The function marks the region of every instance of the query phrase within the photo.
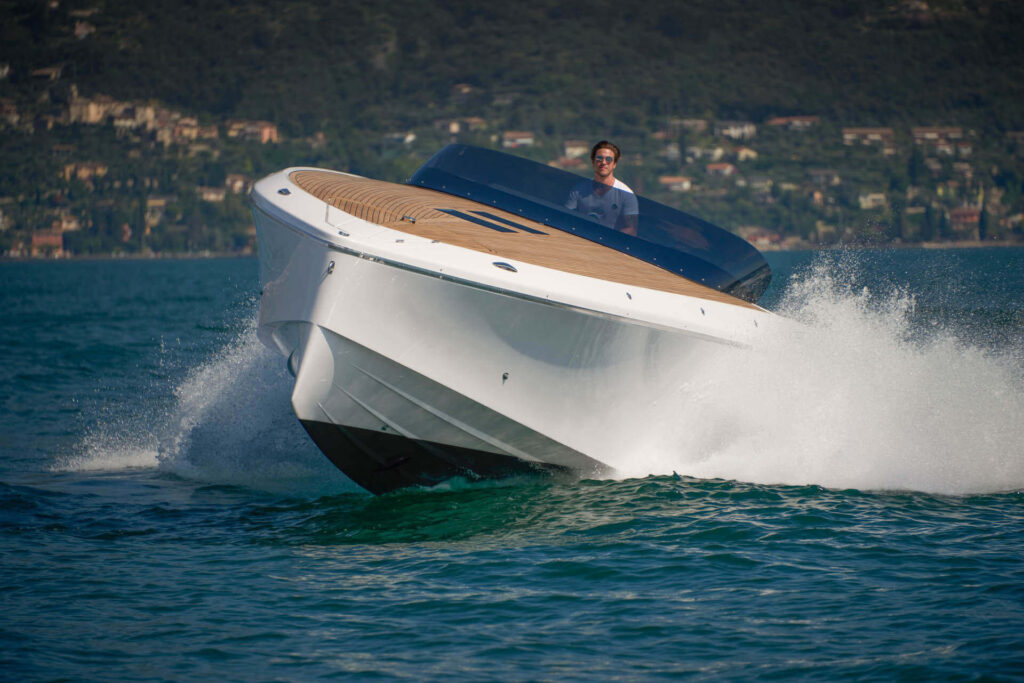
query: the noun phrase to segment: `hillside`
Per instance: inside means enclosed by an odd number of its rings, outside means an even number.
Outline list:
[[[290,136],[307,135],[331,125],[387,128],[469,108],[485,116],[495,95],[512,92],[520,96],[508,124],[564,133],[583,127],[649,127],[650,116],[689,113],[753,119],[798,113],[870,124],[941,121],[980,127],[1024,129],[1024,40],[1024,6],[1011,0],[912,2],[877,0],[813,2],[722,0],[652,0],[634,8],[603,0],[548,0],[524,3],[443,2],[436,0],[377,0],[325,3],[257,0],[185,2],[179,0],[63,2],[53,11],[45,3],[3,0],[0,62],[10,63],[16,77],[42,65],[66,64],[66,75],[85,93],[102,92],[118,98],[151,98],[212,117],[244,117],[276,121]],[[452,100],[451,86],[466,82],[479,90],[473,102]],[[82,39],[72,34],[77,20],[96,29]]]
[[[663,174],[690,172],[654,135],[675,117],[763,122],[787,114],[819,117],[819,134],[836,142],[843,126],[889,126],[908,134],[912,126],[959,126],[997,150],[1006,132],[1024,130],[1024,41],[1017,40],[1024,23],[1024,5],[1012,0],[857,0],[840,2],[715,0],[653,0],[637,6],[602,0],[546,0],[521,4],[420,0],[372,0],[336,3],[214,0],[206,2],[97,0],[93,2],[0,0],[0,96],[19,122],[2,127],[5,167],[0,174],[0,198],[19,198],[6,214],[23,232],[47,210],[28,211],[23,197],[34,188],[46,195],[64,160],[47,150],[54,146],[78,160],[105,158],[108,166],[131,157],[129,176],[165,179],[163,188],[208,185],[233,172],[251,175],[294,163],[322,163],[399,181],[447,137],[436,130],[439,121],[470,117],[486,122],[488,133],[467,137],[470,142],[493,145],[500,130],[527,130],[537,135],[537,145],[519,152],[545,161],[558,157],[565,138],[614,137],[647,160],[638,184],[654,188]],[[58,129],[75,94],[80,97],[107,96],[123,102],[155,102],[212,127],[236,119],[273,122],[285,143],[260,149],[216,143],[213,153],[192,160],[100,130]],[[817,143],[777,140],[776,153],[762,154],[756,173],[802,175],[810,165],[852,164],[845,176],[872,174],[855,193],[874,183],[884,192],[910,184],[912,145],[902,144],[888,167],[829,147],[820,136]],[[799,200],[769,210],[769,227],[808,236],[816,219]],[[713,192],[686,202],[733,226],[760,218],[756,203],[739,216]],[[1019,194],[1015,160],[999,162],[999,187]],[[671,141],[682,147],[708,141],[670,129]],[[198,209],[183,206],[182,223],[206,224]],[[417,143],[396,148],[387,141],[413,130]],[[55,67],[61,71],[53,81],[38,70]],[[134,221],[129,209],[112,221]],[[50,188],[66,198],[71,188]],[[784,168],[798,156],[801,168]]]

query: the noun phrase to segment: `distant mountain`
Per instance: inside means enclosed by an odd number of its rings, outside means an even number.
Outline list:
[[[687,0],[649,0],[643,4],[605,0],[546,0],[510,3],[449,0],[244,1],[218,0],[76,1],[0,0],[0,63],[11,66],[4,92],[26,88],[34,70],[61,65],[63,80],[75,83],[84,95],[100,93],[123,99],[152,98],[208,118],[242,117],[275,121],[286,135],[297,136],[324,130],[383,131],[415,126],[447,115],[499,117],[510,126],[556,135],[599,129],[623,135],[650,129],[667,115],[694,115],[761,120],[774,115],[813,114],[854,125],[915,123],[967,125],[987,130],[1024,129],[1024,4],[1016,0]]]

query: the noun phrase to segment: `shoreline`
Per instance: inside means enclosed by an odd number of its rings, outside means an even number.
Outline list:
[[[203,251],[201,252],[182,252],[151,254],[132,254],[116,253],[104,254],[66,254],[55,257],[41,257],[21,256],[13,257],[5,255],[0,255],[0,262],[42,262],[87,261],[145,261],[176,260],[252,259],[258,258],[256,252],[215,252]]]
[[[1024,242],[1018,241],[995,240],[989,241],[973,240],[975,241],[948,242],[894,243],[874,244],[857,244],[843,243],[828,245],[811,245],[796,247],[781,247],[752,245],[759,251],[764,252],[833,251],[846,249],[857,250],[916,249],[932,250],[955,249],[1002,248],[1024,247]]]
[[[134,254],[118,253],[78,255],[73,253],[54,257],[10,256],[0,254],[0,262],[112,261],[232,259],[254,259],[258,257],[257,252],[219,252],[202,251],[198,252],[185,252]],[[1024,241],[990,241],[936,242],[908,243],[811,245],[795,247],[755,246],[760,252],[773,253],[817,251],[906,249],[942,250],[955,249],[1004,248],[1024,248]]]

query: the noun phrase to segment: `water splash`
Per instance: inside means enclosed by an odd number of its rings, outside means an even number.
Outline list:
[[[628,445],[631,464],[623,476],[677,473],[699,478],[721,478],[761,484],[805,484],[869,490],[909,490],[956,494],[1024,489],[1024,371],[1021,348],[972,343],[970,329],[918,321],[916,297],[900,286],[864,288],[855,261],[819,259],[811,269],[791,279],[776,310],[792,323],[771,327],[754,350],[725,349],[703,360],[695,375],[692,366],[679,364],[675,394],[656,396],[647,410],[661,413],[648,442]],[[110,419],[85,435],[76,454],[55,468],[74,471],[153,469],[203,483],[237,485],[278,493],[312,496],[359,490],[323,457],[295,419],[288,401],[292,382],[279,356],[261,346],[252,319],[234,339],[192,370],[175,386],[168,406]]]
[[[170,407],[156,416],[144,409],[137,414],[117,417],[88,432],[76,454],[57,465],[56,469],[67,471],[87,471],[153,468],[194,481],[222,485],[236,485],[277,493],[312,496],[359,490],[318,452],[293,415],[290,404],[291,377],[286,372],[281,358],[262,345],[255,336],[255,322],[250,322],[243,331],[204,363],[192,369],[174,389]]]
[[[216,356],[216,360],[197,369],[176,390],[177,405],[173,418],[160,441],[158,459],[160,469],[189,479],[220,484],[240,485],[280,493],[300,493],[304,495],[324,495],[356,488],[319,453],[294,417],[290,405],[291,377],[286,374],[282,358],[265,347],[256,339],[254,322],[233,344]]]
[[[898,286],[879,294],[853,284],[857,280],[855,263],[821,260],[789,284],[778,311],[796,323],[773,327],[755,350],[725,350],[703,363],[696,376],[682,374],[676,397],[666,402],[676,408],[665,423],[673,425],[629,474],[675,472],[702,478],[724,478],[764,484],[815,484],[835,488],[910,490],[956,494],[1013,490],[1024,487],[1024,387],[1019,349],[983,350],[952,329],[922,329],[912,323],[916,299]]]

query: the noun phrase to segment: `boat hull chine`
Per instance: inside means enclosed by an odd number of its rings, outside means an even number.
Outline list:
[[[297,335],[302,341],[290,358],[298,369],[292,395],[292,408],[320,450],[354,482],[376,494],[407,486],[431,486],[456,476],[471,481],[543,472],[598,472],[606,469],[593,460],[385,356],[320,326],[305,324]]]

